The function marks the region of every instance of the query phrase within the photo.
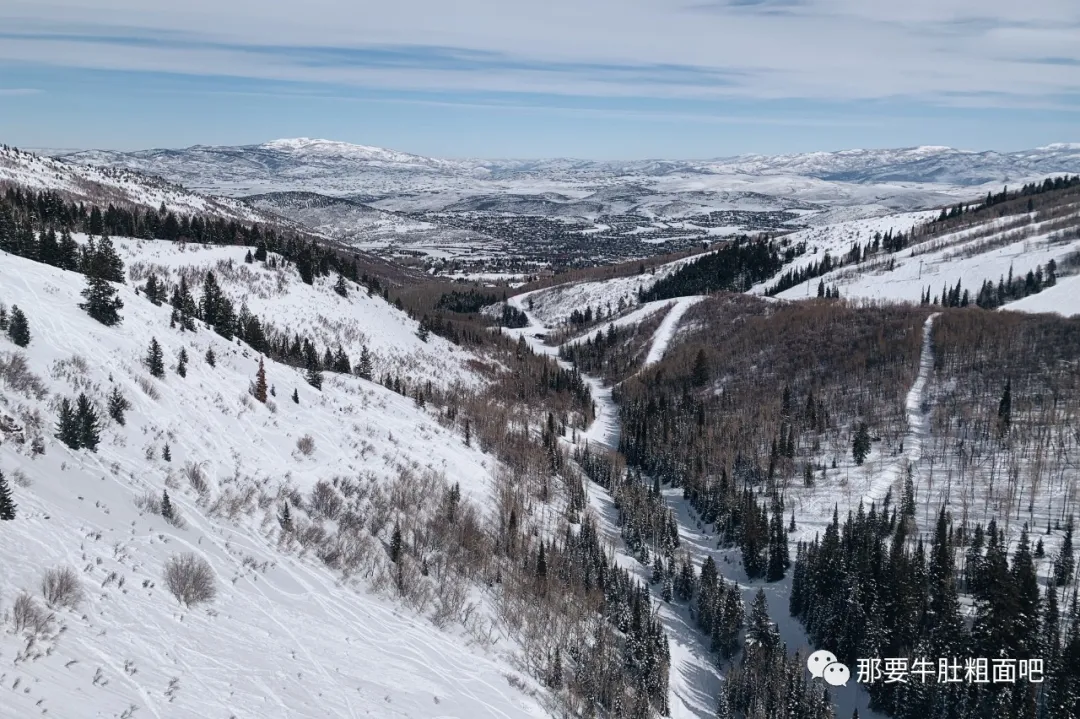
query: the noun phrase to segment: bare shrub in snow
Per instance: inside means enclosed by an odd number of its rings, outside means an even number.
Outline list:
[[[160,399],[160,394],[154,382],[149,378],[142,376],[140,376],[137,381],[140,388],[146,395],[155,400]]]
[[[314,516],[332,520],[336,520],[340,514],[343,502],[340,496],[331,484],[321,479],[312,490],[309,505],[309,512]]]
[[[30,371],[25,355],[19,352],[0,353],[0,378],[13,390],[21,393],[32,399],[41,400],[48,396],[48,392],[42,380]]]
[[[140,511],[147,512],[158,515],[161,513],[161,504],[160,497],[154,491],[148,490],[135,499],[135,505]]]
[[[16,485],[22,488],[28,488],[32,486],[33,482],[21,469],[15,469],[12,473],[13,480]]]
[[[205,559],[192,553],[185,553],[171,557],[166,564],[164,575],[166,586],[177,600],[187,606],[212,601],[216,595],[216,585],[213,570]]]
[[[83,598],[83,592],[80,580],[75,570],[69,567],[59,567],[48,570],[42,580],[41,587],[42,594],[48,606],[55,609],[61,607],[76,608]]]
[[[226,488],[208,509],[208,513],[214,516],[224,517],[233,520],[242,515],[253,515],[258,498],[258,492],[256,487],[250,485],[241,491],[237,491],[231,488]]]
[[[193,462],[189,462],[184,465],[183,473],[192,488],[194,488],[200,495],[204,495],[210,490],[205,476],[200,465]]]
[[[294,519],[295,525],[294,535],[303,548],[308,549],[322,545],[327,539],[327,532],[319,522],[303,522]]]
[[[309,435],[304,435],[297,440],[297,448],[304,456],[309,456],[315,451],[315,440]]]
[[[16,599],[12,609],[11,620],[15,632],[28,631],[35,635],[41,635],[49,629],[54,616],[40,607],[30,594],[23,592]]]

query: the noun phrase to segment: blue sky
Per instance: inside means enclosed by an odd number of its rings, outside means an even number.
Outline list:
[[[751,152],[767,153],[940,144],[976,149],[1016,150],[1080,137],[1080,5],[1070,0],[1045,0],[1021,6],[1000,0],[909,0],[901,6],[860,0],[723,0],[705,3],[664,0],[549,0],[543,4],[490,0],[402,0],[385,4],[340,0],[261,4],[250,0],[188,0],[180,7],[151,0],[6,0],[0,8],[0,142],[25,147],[92,147],[126,149],[214,144],[253,144],[280,137],[322,137],[446,157],[701,158]]]

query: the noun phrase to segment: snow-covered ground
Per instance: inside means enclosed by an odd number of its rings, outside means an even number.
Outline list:
[[[311,338],[321,352],[327,345],[334,349],[340,344],[355,365],[363,344],[372,352],[374,377],[381,379],[386,371],[432,382],[444,388],[455,383],[472,386],[480,381],[466,364],[479,358],[433,333],[425,343],[418,337],[419,323],[361,286],[350,283],[347,297],[341,297],[333,289],[337,276],[315,278],[314,286],[303,283],[295,266],[270,269],[262,263],[244,263],[249,248],[240,246],[216,246],[118,238],[113,243],[128,267],[129,279],[142,286],[149,271],[176,284],[182,271],[195,281],[191,291],[198,296],[205,273],[212,270],[220,287],[233,300],[238,312],[243,301],[252,313],[290,335],[298,331]]]
[[[666,315],[651,339],[651,346],[644,362],[645,367],[655,364],[662,359],[674,337],[681,321],[686,311],[705,298],[702,296],[679,297]]]
[[[0,634],[0,717],[230,717],[546,717],[535,683],[512,668],[506,645],[480,642],[472,629],[437,630],[428,619],[371,593],[361,571],[347,577],[289,541],[283,550],[276,514],[290,488],[305,496],[317,481],[344,478],[361,485],[382,486],[404,473],[436,472],[462,484],[463,494],[490,508],[494,459],[471,447],[408,399],[360,378],[327,374],[322,392],[307,385],[298,370],[267,360],[265,373],[275,393],[264,406],[248,394],[259,360],[246,346],[225,340],[207,328],[184,334],[169,329],[169,311],[121,286],[123,323],[108,329],[78,309],[83,276],[0,253],[0,301],[26,311],[32,342],[24,351],[0,334],[0,359],[9,369],[12,356],[22,353],[35,380],[0,379],[0,411],[22,426],[31,439],[24,444],[0,434],[0,469],[12,484],[19,517],[0,526],[0,617],[8,617]],[[18,592],[25,590],[42,602],[39,587],[43,571],[63,565],[75,570],[86,596],[76,610],[57,609],[51,627],[34,640],[11,630],[10,615]],[[192,552],[209,561],[219,593],[212,603],[186,609],[164,589],[164,562],[180,552]],[[59,400],[85,392],[97,407],[103,428],[99,451],[71,450],[53,437]],[[187,524],[179,529],[137,505],[147,492],[159,497],[165,488]],[[166,378],[153,379],[141,363],[154,336],[164,348]],[[132,403],[122,427],[108,417],[104,398],[115,387]],[[373,322],[366,332],[409,335],[411,327]],[[186,378],[174,371],[181,346],[189,356]],[[358,304],[358,328],[375,313],[375,305]],[[320,295],[294,294],[300,313]],[[207,486],[201,492],[188,477],[197,467]],[[34,457],[31,438],[40,436],[45,453]],[[314,441],[308,454],[297,441],[306,435]],[[204,359],[209,348],[217,355],[214,367]],[[295,520],[307,522],[303,510],[295,508]]]
[[[638,292],[647,290],[660,280],[676,271],[685,264],[699,258],[699,254],[658,266],[655,271],[604,280],[564,284],[527,293],[532,302],[529,312],[540,322],[551,328],[568,321],[575,309],[584,312],[586,308],[611,308],[616,312],[620,298],[628,307],[637,304]]]
[[[156,209],[163,205],[168,209],[181,214],[206,213],[240,221],[266,221],[272,218],[232,199],[202,195],[154,177],[127,170],[64,162],[47,157],[0,147],[0,185],[10,182],[30,189],[61,191],[80,199],[89,199],[97,203],[130,203]]]
[[[972,302],[984,280],[998,281],[1009,276],[1020,277],[1068,254],[1080,248],[1080,240],[1060,241],[1055,231],[1034,223],[1024,230],[1031,236],[1011,238],[1018,230],[1004,226],[1017,218],[1006,218],[948,235],[936,237],[895,254],[880,254],[860,263],[839,268],[821,277],[812,278],[778,294],[779,298],[795,300],[815,296],[819,282],[838,287],[842,298],[855,299],[918,302],[929,287],[932,296],[940,296],[944,287],[953,288],[958,281],[971,292]],[[864,246],[877,230],[883,233],[888,229],[906,231],[924,213],[884,217],[865,221],[848,222],[788,235],[794,241],[806,238],[809,252],[783,268],[779,274],[819,261],[827,250],[835,260],[848,251],[853,240]],[[1069,302],[1073,294],[1065,287],[1039,301],[1039,295],[1030,297],[1023,303],[1009,304],[1009,308],[1075,313],[1076,302]],[[775,283],[776,277],[756,286],[751,292],[762,293]],[[987,235],[986,229],[1002,228]]]
[[[1046,289],[1039,293],[1008,304],[1003,308],[1012,311],[1018,311],[1034,313],[1054,313],[1066,316],[1073,316],[1080,315],[1080,274],[1066,277],[1059,278],[1056,286]]]

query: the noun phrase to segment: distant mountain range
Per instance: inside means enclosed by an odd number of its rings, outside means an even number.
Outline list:
[[[322,194],[384,196],[393,192],[420,191],[436,186],[439,190],[474,189],[475,184],[509,184],[527,186],[543,179],[566,185],[622,184],[633,179],[709,178],[713,189],[721,189],[714,180],[728,177],[734,190],[750,176],[767,177],[786,176],[855,184],[930,184],[965,187],[1021,181],[1050,174],[1080,172],[1080,143],[1058,144],[1019,152],[969,151],[937,146],[878,150],[851,150],[770,156],[751,155],[705,160],[596,161],[567,159],[521,160],[439,159],[375,147],[303,138],[278,140],[259,145],[235,146],[195,146],[184,149],[156,149],[128,152],[100,150],[60,151],[50,154],[82,164],[128,168],[157,175],[195,189],[238,195],[287,190],[313,191]]]

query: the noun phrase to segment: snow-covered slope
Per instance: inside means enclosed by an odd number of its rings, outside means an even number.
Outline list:
[[[571,315],[575,310],[583,312],[588,308],[601,308],[607,313],[609,309],[613,312],[619,312],[618,304],[621,299],[627,309],[638,304],[638,292],[647,290],[658,281],[676,271],[685,264],[699,257],[695,255],[658,266],[656,271],[605,280],[563,284],[529,293],[529,312],[542,323],[552,327],[568,322]]]
[[[244,263],[249,247],[215,246],[117,238],[114,243],[127,268],[131,283],[143,284],[149,272],[177,284],[182,271],[195,289],[200,286],[207,271],[214,271],[217,282],[239,309],[245,301],[251,313],[290,335],[298,330],[311,338],[320,349],[341,345],[354,365],[364,344],[372,353],[374,376],[380,378],[387,372],[431,380],[434,384],[444,387],[457,383],[474,386],[478,380],[466,364],[477,359],[474,355],[433,334],[424,342],[418,337],[419,323],[378,297],[369,295],[366,289],[350,283],[347,297],[340,297],[333,289],[337,276],[316,278],[314,286],[303,283],[295,266],[270,268],[263,263]]]
[[[934,237],[895,254],[882,254],[855,265],[846,266],[788,289],[776,296],[786,299],[798,299],[815,295],[819,282],[838,287],[843,298],[918,302],[928,288],[933,296],[940,296],[944,287],[953,288],[958,282],[970,291],[972,300],[985,280],[998,281],[1009,276],[1020,277],[1045,267],[1051,259],[1060,263],[1063,257],[1080,249],[1080,238],[1064,239],[1059,229],[1051,229],[1049,222],[1038,222],[1033,215],[991,220],[962,231]],[[815,248],[782,271],[819,261],[826,250],[835,258],[847,252],[854,240],[863,245],[878,231],[884,232],[888,229],[908,231],[919,215],[913,214],[840,224],[793,234],[792,239],[806,239],[809,247]],[[1033,295],[1020,302],[1008,304],[1008,308],[1074,314],[1080,310],[1070,292],[1077,287],[1066,279],[1048,295]],[[1070,209],[1074,226],[1080,226],[1080,206]],[[755,287],[754,292],[763,292],[775,279]],[[1050,222],[1061,223],[1063,217]]]
[[[198,194],[159,178],[124,169],[67,162],[47,157],[0,147],[0,188],[9,183],[36,190],[50,190],[64,193],[77,200],[87,200],[102,206],[112,203],[122,205],[129,204],[157,208],[164,204],[168,209],[181,214],[203,213],[240,221],[276,221],[275,217],[255,210],[235,200]]]
[[[121,289],[123,323],[112,329],[97,323],[77,307],[84,281],[79,275],[0,253],[0,301],[26,311],[32,339],[25,351],[0,334],[0,412],[24,427],[26,444],[0,433],[0,468],[13,486],[19,516],[0,525],[0,677],[0,717],[260,717],[545,717],[537,700],[523,693],[536,687],[511,669],[500,646],[484,649],[462,629],[439,632],[430,622],[370,593],[362,577],[383,546],[370,544],[356,571],[346,576],[281,534],[275,516],[292,489],[295,522],[309,527],[307,496],[317,481],[347,480],[375,493],[406,474],[442,473],[461,484],[463,493],[490,507],[493,459],[465,445],[411,400],[359,378],[327,374],[322,392],[309,387],[297,369],[266,362],[267,381],[277,392],[265,406],[247,393],[259,360],[246,346],[225,340],[206,328],[183,334],[169,328],[169,308],[154,306],[127,286]],[[21,589],[38,598],[42,572],[59,565],[74,568],[86,596],[77,609],[56,609],[51,627],[32,640],[11,626],[11,609]],[[163,566],[170,556],[192,551],[209,562],[219,591],[213,603],[185,609],[164,589]],[[52,437],[60,399],[85,392],[99,409],[103,427],[99,451],[71,450]],[[374,345],[377,335],[412,334],[406,322],[375,320],[375,301],[359,297],[353,306]],[[187,525],[178,529],[136,503],[149,491],[159,498],[166,487]],[[166,378],[152,379],[142,363],[152,336],[164,347]],[[108,418],[104,397],[115,387],[132,403],[123,427]],[[15,354],[25,355],[31,379],[11,368]],[[185,378],[174,370],[182,346],[190,358]],[[33,437],[42,437],[44,454],[33,456]],[[314,440],[309,454],[297,442],[305,434]],[[217,357],[213,367],[204,358],[210,348]],[[335,522],[321,521],[332,536]],[[204,490],[189,478],[203,476]],[[299,404],[288,398],[296,387]]]

